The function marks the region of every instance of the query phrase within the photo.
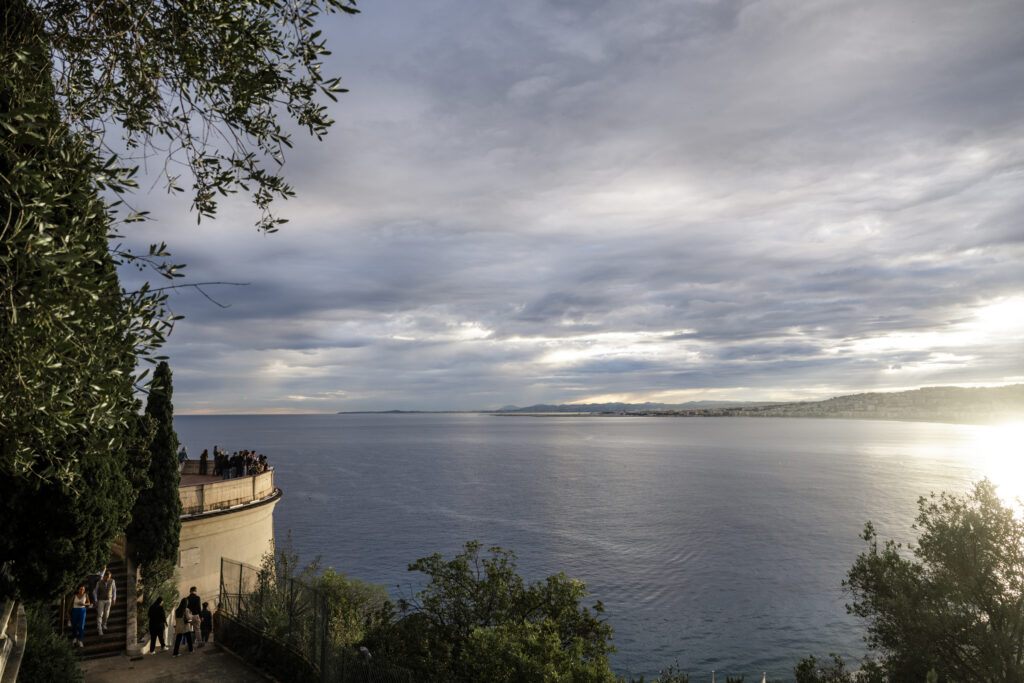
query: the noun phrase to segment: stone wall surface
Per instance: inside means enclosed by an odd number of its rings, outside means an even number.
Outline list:
[[[204,601],[210,601],[211,609],[216,606],[219,589],[221,557],[227,557],[258,566],[264,555],[274,547],[273,512],[279,499],[278,491],[273,497],[237,508],[199,515],[183,516],[179,549],[178,576],[179,595],[187,596],[190,586],[197,586],[199,594]],[[239,479],[252,486],[251,477]]]

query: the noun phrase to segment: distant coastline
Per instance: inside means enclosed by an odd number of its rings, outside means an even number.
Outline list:
[[[930,387],[900,392],[880,392],[845,395],[819,401],[785,402],[743,402],[707,401],[678,404],[645,403],[639,404],[617,403],[589,404],[537,404],[525,407],[507,406],[497,410],[439,411],[388,410],[384,411],[342,411],[337,414],[397,414],[474,413],[510,417],[580,417],[603,416],[708,417],[780,417],[919,421],[986,425],[1024,419],[1024,383],[997,387],[968,388],[958,387]]]

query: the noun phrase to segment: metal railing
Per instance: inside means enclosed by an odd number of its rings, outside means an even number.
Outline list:
[[[336,644],[330,631],[330,604],[321,592],[299,581],[289,578],[278,581],[271,570],[266,571],[222,557],[221,564],[220,601],[217,626],[217,640],[262,667],[283,681],[319,681],[323,683],[413,683],[412,673],[399,667],[365,658],[350,648]]]

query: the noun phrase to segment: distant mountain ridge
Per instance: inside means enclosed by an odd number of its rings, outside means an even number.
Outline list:
[[[611,413],[651,411],[677,411],[711,409],[718,409],[730,407],[749,407],[771,405],[776,403],[760,402],[728,401],[692,401],[680,404],[671,404],[648,402],[638,404],[617,402],[607,403],[577,404],[537,404],[525,407],[519,407],[512,404],[490,412],[507,413]]]
[[[626,403],[537,405],[524,408],[508,406],[496,412],[500,414],[543,413],[592,413],[689,417],[804,417],[905,420],[982,424],[989,424],[1024,419],[1024,383],[999,387],[970,388],[956,387],[927,387],[909,391],[885,393],[880,392],[845,395],[814,402],[759,402],[701,401],[675,405],[655,403],[630,404]]]

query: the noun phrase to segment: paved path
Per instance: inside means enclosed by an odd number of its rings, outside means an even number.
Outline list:
[[[126,656],[109,657],[81,662],[85,683],[239,683],[264,683],[274,680],[262,672],[247,665],[234,655],[220,648],[214,643],[210,643],[190,654],[183,645],[181,657],[173,658],[170,650],[132,659]]]

